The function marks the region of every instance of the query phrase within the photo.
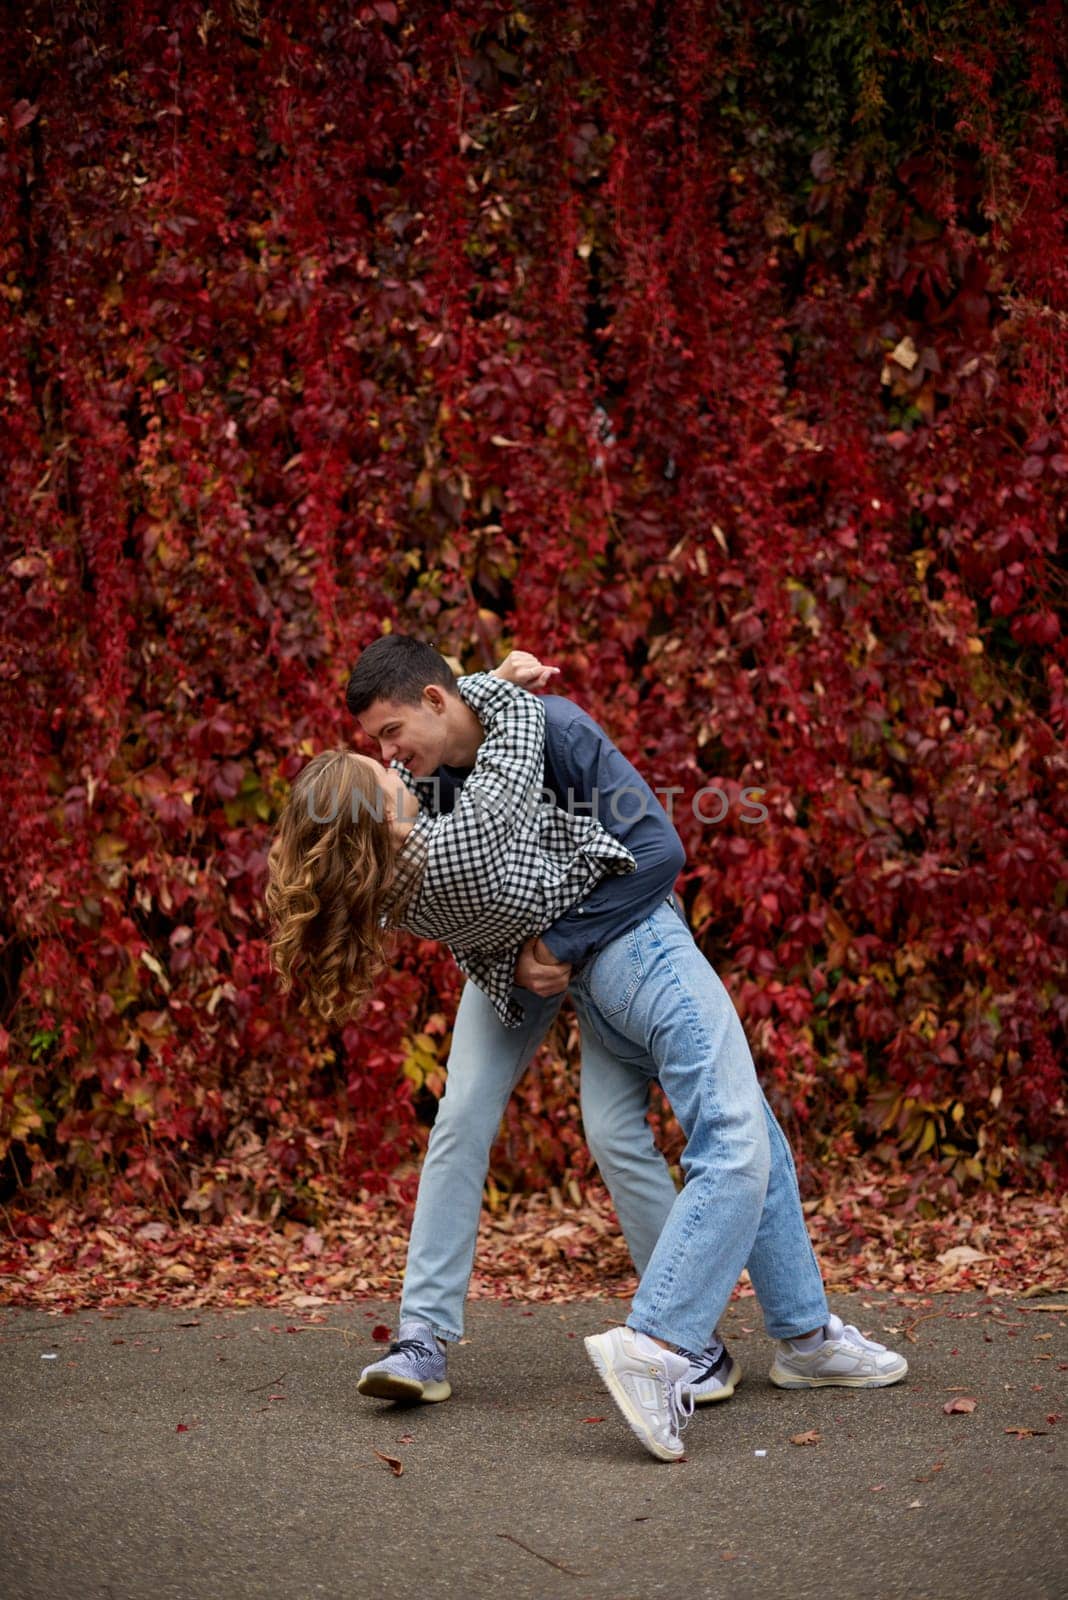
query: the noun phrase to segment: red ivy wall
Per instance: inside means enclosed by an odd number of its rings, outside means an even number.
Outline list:
[[[574,4],[141,3],[31,3],[10,26],[0,77],[0,690],[4,732],[0,877],[0,1144],[4,1186],[182,1203],[211,1216],[236,1203],[296,1211],[324,1186],[371,1189],[410,1178],[446,1052],[457,974],[434,946],[412,946],[360,1025],[330,1034],[281,1002],[267,966],[262,908],[265,844],[286,782],[315,748],[351,734],[342,692],[354,655],[388,624],[428,637],[475,669],[514,641],[562,664],[564,683],[673,801],[690,859],[683,886],[693,925],[740,1006],[769,1092],[812,1176],[861,1148],[937,1164],[943,1182],[1049,1182],[1065,1173],[1066,880],[1064,562],[1066,318],[1064,9],[1059,4],[886,7],[618,0]],[[511,1110],[493,1165],[497,1187],[563,1182],[586,1173],[565,1032]],[[748,823],[744,787],[760,787],[767,819]]]

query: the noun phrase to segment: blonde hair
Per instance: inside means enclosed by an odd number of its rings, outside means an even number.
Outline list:
[[[271,958],[286,993],[298,983],[302,991],[301,1008],[335,1023],[356,1015],[387,959],[388,930],[382,922],[397,852],[383,793],[371,764],[347,750],[327,750],[310,761],[295,779],[269,852],[266,902],[272,925]]]

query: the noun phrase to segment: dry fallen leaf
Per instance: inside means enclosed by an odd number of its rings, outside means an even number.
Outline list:
[[[1004,1430],[1006,1434],[1016,1436],[1020,1438],[1042,1436],[1046,1436],[1046,1430],[1039,1430],[1023,1427],[1009,1427]]]
[[[376,1457],[387,1466],[394,1476],[399,1477],[404,1472],[403,1463],[399,1458],[386,1454],[374,1449],[373,1452]]]
[[[958,1413],[969,1414],[974,1411],[977,1405],[977,1399],[967,1396],[960,1396],[944,1404],[942,1409],[946,1415]]]
[[[798,1446],[807,1446],[818,1445],[822,1439],[819,1430],[811,1429],[804,1432],[791,1436],[791,1443]]]
[[[391,1331],[389,1327],[382,1324],[378,1324],[372,1329],[371,1334],[372,1339],[376,1342],[389,1342],[391,1338]]]
[[[967,1245],[959,1245],[937,1254],[936,1260],[945,1267],[951,1270],[985,1260],[990,1259],[985,1253]]]

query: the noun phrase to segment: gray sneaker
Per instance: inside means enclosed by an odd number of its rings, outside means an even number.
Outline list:
[[[363,1369],[356,1388],[360,1394],[396,1400],[435,1402],[446,1400],[451,1394],[451,1387],[446,1378],[446,1353],[439,1347],[436,1337],[428,1326],[416,1321],[407,1321],[400,1324],[396,1339],[389,1345],[389,1355]]]
[[[716,1338],[700,1355],[690,1357],[690,1367],[682,1385],[691,1392],[695,1405],[702,1405],[722,1401],[731,1397],[742,1378],[742,1370],[725,1345]]]
[[[825,1341],[812,1352],[801,1352],[789,1341],[777,1341],[774,1362],[769,1374],[771,1383],[784,1388],[801,1388],[831,1386],[856,1387],[883,1387],[897,1383],[907,1375],[908,1365],[904,1357],[876,1341],[865,1338],[854,1325],[846,1325],[832,1313],[824,1329]]]

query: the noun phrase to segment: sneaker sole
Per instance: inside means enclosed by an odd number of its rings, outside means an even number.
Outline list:
[[[632,1431],[647,1451],[659,1459],[672,1462],[682,1459],[683,1451],[674,1452],[661,1444],[651,1436],[640,1416],[634,1409],[614,1372],[604,1359],[596,1343],[596,1336],[589,1336],[583,1340],[588,1355],[598,1374]]]
[[[379,1398],[436,1403],[448,1399],[452,1393],[449,1381],[431,1381],[423,1382],[385,1373],[372,1373],[361,1377],[357,1384],[357,1392],[363,1395]]]
[[[901,1381],[907,1374],[907,1364],[902,1370],[884,1374],[868,1375],[853,1377],[845,1376],[809,1377],[791,1374],[773,1366],[769,1373],[770,1382],[783,1389],[796,1389],[826,1387],[872,1388],[891,1386]]]
[[[694,1393],[694,1405],[706,1405],[716,1403],[730,1398],[742,1380],[743,1374],[741,1367],[736,1361],[732,1361],[732,1366],[726,1382],[718,1390],[702,1394]]]

